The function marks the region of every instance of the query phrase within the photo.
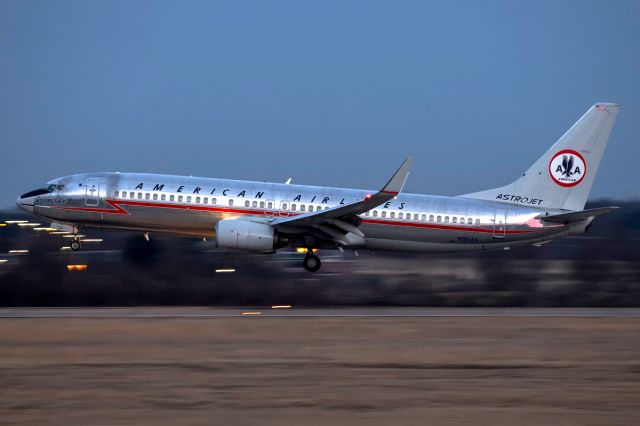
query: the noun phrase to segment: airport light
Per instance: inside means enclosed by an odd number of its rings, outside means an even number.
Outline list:
[[[228,268],[226,269],[216,269],[215,273],[231,273],[236,272],[236,270],[232,268]]]
[[[50,235],[63,235],[70,234],[70,232],[66,231],[56,231],[54,232],[50,232]]]
[[[242,315],[248,315],[246,316],[253,315],[261,315],[262,313],[263,312],[255,311],[253,312],[242,312]]]
[[[76,238],[74,237],[82,238],[86,236],[87,235],[75,235],[71,234],[69,235],[63,235],[63,238]]]
[[[45,227],[35,227],[37,228],[32,228],[36,231],[53,231],[57,230],[55,228]]]
[[[6,259],[0,259],[0,263],[6,263],[9,261]]]
[[[29,253],[29,250],[27,249],[17,249],[13,250],[10,250],[9,253],[12,254],[22,254]]]
[[[85,264],[71,264],[67,265],[67,270],[70,271],[83,271],[87,269],[87,265]]]
[[[82,239],[79,241],[84,242],[103,242],[103,239],[99,238],[95,239]]]
[[[72,249],[68,246],[63,246],[59,249],[62,251],[65,251],[70,250]]]
[[[8,220],[4,222],[7,224],[15,224],[28,223],[28,220]]]
[[[24,223],[18,223],[18,226],[23,227],[37,227],[41,225],[40,223],[26,223],[22,222]]]
[[[0,227],[5,227],[8,225],[5,223],[0,223]]]
[[[291,305],[274,305],[273,304],[272,309],[290,309],[291,307]]]

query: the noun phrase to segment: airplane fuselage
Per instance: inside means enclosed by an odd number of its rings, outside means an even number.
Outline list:
[[[92,173],[64,177],[49,182],[50,192],[20,199],[21,206],[31,206],[33,213],[47,220],[80,228],[117,229],[146,232],[159,232],[198,237],[215,237],[216,222],[225,219],[245,219],[268,222],[274,218],[295,216],[357,202],[374,193],[375,191],[221,179],[132,173]],[[422,195],[401,193],[395,198],[359,216],[362,222],[358,227],[365,235],[365,243],[352,248],[422,252],[441,252],[482,250],[545,242],[568,234],[573,230],[570,225],[546,222],[540,218],[559,211],[537,208],[535,200],[522,201],[523,205],[465,198]],[[293,238],[290,245],[305,247],[304,241]]]

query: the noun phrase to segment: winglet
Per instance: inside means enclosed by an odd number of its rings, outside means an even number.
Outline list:
[[[413,161],[413,156],[408,156],[403,163],[391,178],[386,184],[380,191],[380,193],[389,194],[394,196],[401,192],[409,174]]]

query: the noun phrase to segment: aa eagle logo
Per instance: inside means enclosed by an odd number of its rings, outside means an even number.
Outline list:
[[[549,170],[551,178],[559,185],[565,187],[572,187],[578,185],[583,179],[586,172],[586,163],[583,157],[577,152],[573,150],[563,150],[554,155],[549,165]]]

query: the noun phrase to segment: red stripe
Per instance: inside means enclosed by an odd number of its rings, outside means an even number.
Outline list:
[[[458,231],[482,233],[494,233],[494,229],[480,228],[472,228],[466,227],[431,224],[425,223],[405,222],[382,220],[376,220],[366,219],[362,222],[379,225],[400,226],[422,228],[445,230]],[[536,231],[524,230],[505,230],[505,234],[525,234],[534,232]]]
[[[126,205],[156,208],[165,208],[183,210],[189,210],[243,214],[264,215],[265,210],[259,210],[236,208],[184,205],[161,203],[153,203],[141,201],[117,200],[104,200],[115,209],[105,209],[85,207],[74,207],[52,206],[52,208],[67,210],[114,214],[131,214],[127,211],[119,206]],[[494,229],[482,228],[477,228],[458,226],[398,221],[394,221],[375,219],[363,219],[364,223],[379,225],[399,226],[420,228],[483,233],[494,233]],[[536,232],[532,230],[506,230],[505,234],[524,234]],[[288,213],[288,216],[297,216],[304,213]]]

